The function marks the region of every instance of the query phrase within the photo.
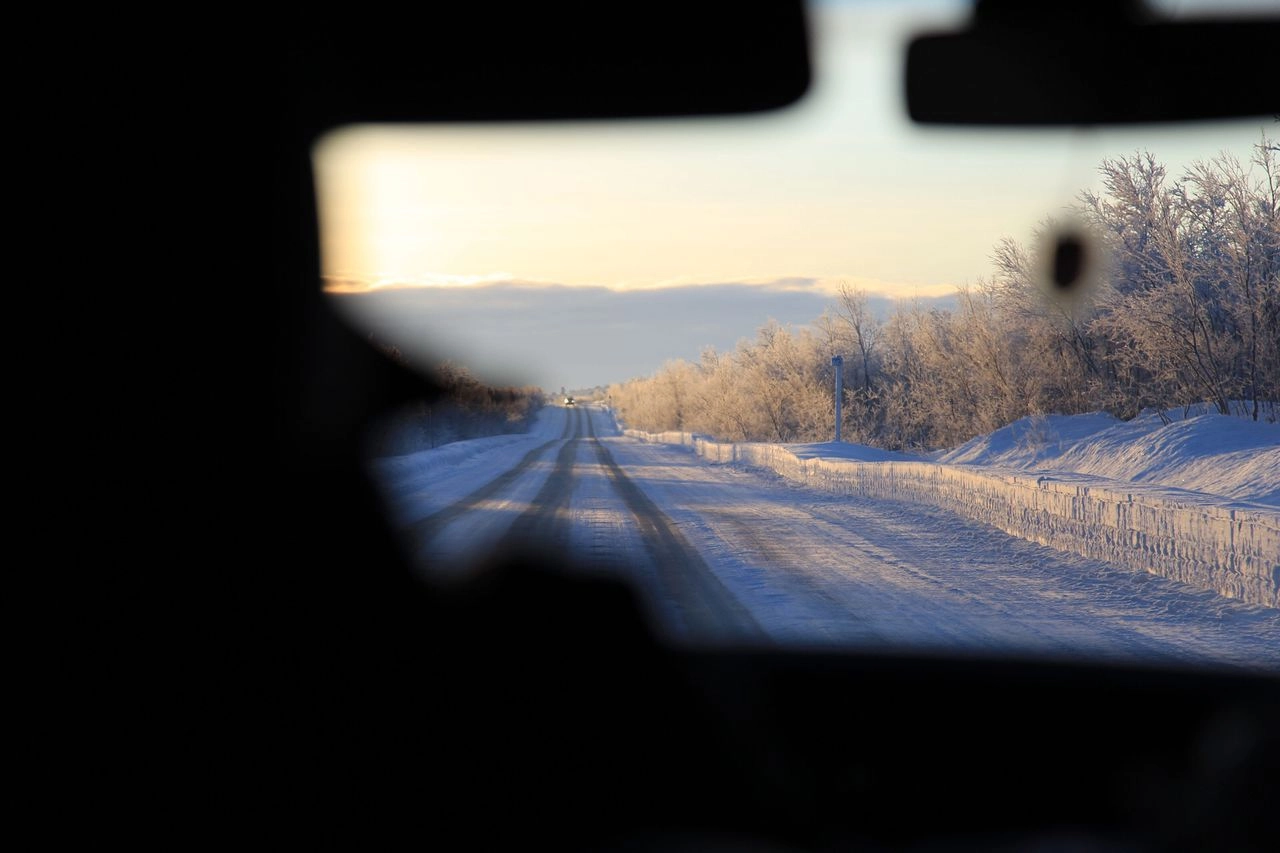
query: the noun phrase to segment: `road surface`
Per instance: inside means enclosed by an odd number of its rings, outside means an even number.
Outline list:
[[[393,511],[428,577],[463,576],[497,552],[514,547],[540,547],[571,556],[596,570],[624,576],[641,592],[656,630],[675,641],[725,645],[947,651],[1238,666],[1280,671],[1280,611],[1234,601],[1163,578],[1113,567],[1028,542],[943,510],[912,504],[827,495],[763,472],[708,464],[686,449],[637,442],[620,434],[606,409],[583,406],[546,408],[531,435],[468,442],[441,455],[437,465],[382,469]]]

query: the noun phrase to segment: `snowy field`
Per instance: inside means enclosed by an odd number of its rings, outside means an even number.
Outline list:
[[[393,520],[405,530],[428,578],[467,572],[495,551],[538,540],[600,571],[624,576],[640,591],[656,630],[676,642],[1007,654],[1243,667],[1280,672],[1280,611],[1119,563],[1037,543],[936,503],[843,491],[757,458],[708,459],[727,446],[704,442],[692,454],[690,435],[626,437],[604,409],[547,407],[530,434],[479,439],[373,463]],[[962,472],[954,482],[986,482],[991,471],[1044,470],[1059,459],[1098,466],[1085,474],[1094,484],[1122,469],[1124,434],[1110,436],[1117,453],[1086,455],[1082,438],[1121,426],[1088,416],[1053,426],[1057,438],[1029,451],[1015,429],[957,449],[950,465],[852,445],[750,446],[804,469],[883,471],[919,467]],[[1151,439],[1164,425],[1158,420],[1142,437],[1131,426],[1130,441],[1174,449],[1143,473],[1149,488],[1165,496],[1170,478],[1185,476],[1176,492],[1280,519],[1257,482],[1250,491],[1207,465],[1191,478],[1169,461],[1176,452],[1191,460],[1198,450],[1245,454],[1274,497],[1275,425],[1264,425],[1273,443],[1249,446],[1256,437],[1212,441],[1207,425],[1194,426],[1198,439],[1175,433]],[[1280,556],[1264,539],[1258,559],[1279,572]],[[1192,482],[1233,491],[1227,497],[1187,491]],[[1021,476],[1038,494],[1049,494],[1040,476]]]

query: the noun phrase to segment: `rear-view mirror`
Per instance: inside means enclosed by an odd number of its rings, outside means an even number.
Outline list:
[[[1280,20],[1273,17],[1161,21],[1136,3],[1015,3],[977,2],[970,26],[960,31],[919,35],[910,42],[906,56],[905,93],[910,119],[923,124],[980,125],[1078,125],[1159,122],[1264,115],[1280,112],[1280,86],[1276,82],[1276,59],[1280,36]]]

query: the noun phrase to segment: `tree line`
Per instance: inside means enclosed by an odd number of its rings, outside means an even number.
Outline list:
[[[1146,408],[1162,410],[1208,401],[1220,412],[1274,420],[1280,383],[1280,147],[1263,134],[1247,164],[1228,153],[1193,165],[1176,179],[1147,151],[1102,161],[1100,191],[1083,191],[1066,216],[1041,223],[1027,244],[1005,238],[993,248],[991,275],[959,290],[955,309],[924,308],[919,302],[901,302],[888,318],[872,313],[866,292],[845,286],[832,306],[807,328],[792,331],[771,321],[729,353],[706,349],[697,361],[671,360],[653,375],[610,386],[609,400],[629,427],[653,431],[678,430],[707,433],[723,440],[787,442],[823,441],[832,438],[834,376],[831,355],[844,355],[843,438],[896,451],[950,447],[1028,415],[1105,410],[1127,420]],[[1089,230],[1100,247],[1094,284],[1074,299],[1057,299],[1045,285],[1048,237],[1076,224]]]
[[[453,362],[445,362],[432,371],[432,377],[441,392],[434,401],[420,401],[386,418],[371,429],[367,439],[370,456],[389,456],[414,452],[461,440],[500,434],[524,432],[529,429],[536,414],[546,403],[545,393],[538,387],[494,387],[481,382],[464,367]],[[396,346],[373,341],[392,360],[407,364],[407,360]]]

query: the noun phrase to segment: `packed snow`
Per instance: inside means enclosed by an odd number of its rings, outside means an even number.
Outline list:
[[[1165,545],[1147,527],[1173,524],[1176,530],[1234,531],[1231,543],[1204,545],[1210,557],[1223,547],[1261,572],[1280,574],[1280,543],[1238,521],[1220,522],[1199,503],[1196,516],[1161,516],[1142,502],[1116,504],[1094,516],[1067,473],[1051,480],[978,465],[947,465],[850,445],[724,445],[686,434],[634,437],[622,435],[607,410],[547,408],[530,435],[494,437],[374,462],[373,470],[385,493],[393,520],[424,537],[416,551],[429,567],[483,556],[523,514],[535,512],[548,483],[564,481],[551,514],[575,558],[625,578],[640,592],[656,630],[675,640],[901,650],[931,650],[1237,666],[1280,671],[1280,609],[1225,596],[1195,582],[1200,563],[1184,579],[1062,547],[1078,535],[1109,543],[1097,553],[1110,556],[1139,544],[1158,554]],[[685,584],[658,560],[646,539],[653,529],[621,495],[609,459],[662,514],[685,547],[695,551],[706,579]],[[1045,544],[972,515],[971,508],[1033,521],[1054,533]],[[566,446],[577,441],[569,477],[562,476]],[[415,523],[431,516],[446,520],[426,534]],[[847,477],[856,469],[868,488],[851,489]],[[1259,506],[1264,522],[1280,521],[1280,513]],[[1152,486],[1132,486],[1163,498],[1171,492]],[[1117,536],[1116,509],[1129,525]],[[1093,491],[1102,478],[1083,477]],[[714,605],[691,599],[708,595]]]

